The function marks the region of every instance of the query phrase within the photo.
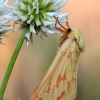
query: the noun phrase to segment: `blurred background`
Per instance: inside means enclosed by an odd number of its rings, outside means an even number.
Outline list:
[[[68,0],[68,4],[64,7],[62,8],[62,12],[70,12],[70,14],[68,18],[69,20],[69,25],[76,28],[80,29],[83,33],[86,43],[85,52],[81,55],[79,63],[78,74],[78,91],[76,100],[100,100],[100,50],[100,10],[99,12],[100,6],[100,0]],[[61,35],[62,34],[48,34],[48,38],[44,37],[44,41],[41,40],[41,39],[34,35],[34,45],[29,44],[27,48],[25,41],[24,43],[18,57],[16,62],[7,87],[3,100],[16,100],[19,96],[24,100],[30,100],[32,93],[36,87],[41,81],[46,72],[53,60],[57,52],[57,49]],[[9,31],[7,34],[10,36],[5,39],[3,39],[3,42],[7,45],[0,45],[0,85],[1,83],[3,78],[9,61],[14,50],[16,44],[21,33],[21,31],[13,33],[14,32]],[[11,2],[12,4],[12,0],[11,0]]]

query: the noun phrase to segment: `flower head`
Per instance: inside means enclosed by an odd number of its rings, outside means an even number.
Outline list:
[[[29,30],[26,35],[25,37],[27,38],[27,44],[28,44],[30,40],[32,43],[32,37],[33,33],[37,35],[42,38],[42,35],[47,36],[46,33],[52,33],[50,34],[58,33],[55,29],[55,20],[54,16],[57,16],[59,18],[60,22],[64,22],[68,21],[63,19],[66,15],[67,17],[69,13],[61,14],[60,9],[61,8],[66,5],[67,1],[62,3],[62,0],[14,0],[14,4],[18,7],[10,7],[13,8],[13,21],[14,19],[15,23],[20,24],[21,28],[25,27],[26,26],[27,26]]]
[[[9,25],[4,25],[6,24],[10,21],[7,19],[7,16],[10,16],[10,14],[7,8],[5,8],[5,5],[6,1],[4,0],[0,0],[0,44],[3,44],[1,40],[9,35],[4,34],[9,30],[12,29]]]

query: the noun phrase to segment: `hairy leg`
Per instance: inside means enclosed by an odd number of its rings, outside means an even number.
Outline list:
[[[54,16],[56,20],[56,23],[57,21],[59,25],[67,32],[67,29],[62,25],[61,24],[58,19],[58,18]]]
[[[55,26],[56,30],[57,30],[64,34],[65,36],[66,33],[67,32],[57,27],[57,20],[55,16],[54,16],[56,20]]]

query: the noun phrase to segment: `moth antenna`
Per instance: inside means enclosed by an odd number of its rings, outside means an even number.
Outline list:
[[[67,20],[66,25],[68,28],[68,33],[72,32],[71,31],[71,29],[68,23],[68,22]],[[65,18],[68,20],[68,17]]]
[[[68,21],[66,22],[66,26],[68,26],[69,28]],[[66,15],[66,20],[69,20],[68,19],[68,17]]]

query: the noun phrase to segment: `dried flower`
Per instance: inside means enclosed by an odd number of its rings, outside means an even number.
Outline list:
[[[5,44],[3,43],[2,42],[1,40],[9,35],[5,34],[6,32],[12,29],[9,25],[5,25],[10,21],[6,18],[9,17],[11,13],[10,14],[7,8],[5,8],[5,3],[6,5],[7,0],[6,1],[4,0],[0,0],[0,44]]]
[[[33,34],[32,33],[36,34],[37,35],[42,38],[42,35],[47,36],[46,33],[50,33],[52,34],[57,33],[59,32],[55,30],[55,20],[54,16],[57,16],[58,17],[60,22],[65,22],[68,20],[64,20],[64,17],[68,16],[69,13],[67,13],[61,14],[60,9],[61,8],[66,5],[67,1],[62,3],[62,0],[14,0],[14,5],[15,3],[16,7],[10,7],[13,11],[13,15],[12,19],[13,19],[15,23],[20,24],[20,28],[18,29],[22,29],[24,27],[28,27],[29,30],[28,31],[26,35],[25,35],[27,42],[27,46],[30,40],[32,43],[33,38]]]

